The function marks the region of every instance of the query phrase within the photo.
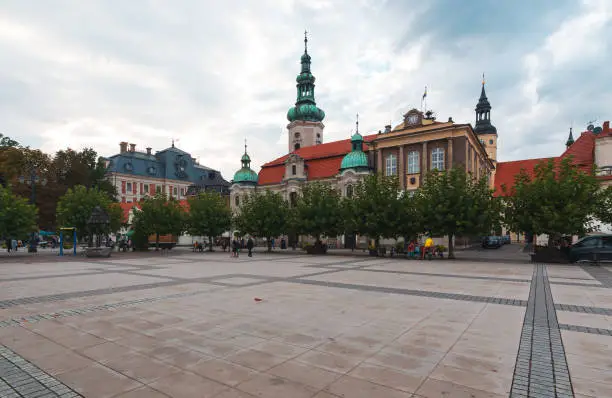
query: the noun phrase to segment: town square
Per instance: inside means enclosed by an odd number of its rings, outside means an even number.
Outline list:
[[[520,3],[508,1],[325,0],[133,1],[123,3],[9,0],[0,4],[0,189],[0,398],[371,398],[612,398],[612,133],[609,104],[612,22],[612,2],[601,0]]]

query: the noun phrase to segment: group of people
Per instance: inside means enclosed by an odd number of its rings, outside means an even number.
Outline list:
[[[231,257],[239,257],[239,255],[241,248],[245,247],[248,251],[248,256],[252,258],[252,251],[254,247],[254,242],[253,240],[250,236],[246,242],[246,246],[244,243],[244,239],[238,240],[238,238],[234,238],[231,243]]]
[[[424,259],[426,255],[431,255],[431,256],[435,255],[436,247],[432,238],[428,235],[422,247],[417,240],[412,240],[410,241],[407,247],[407,253],[410,258],[419,258]]]
[[[5,241],[5,245],[8,252],[9,253],[11,253],[11,251],[17,252],[19,247],[22,247],[22,242],[14,239],[6,239]]]

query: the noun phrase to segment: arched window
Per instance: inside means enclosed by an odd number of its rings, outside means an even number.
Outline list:
[[[295,192],[291,192],[289,197],[290,199],[290,203],[291,207],[294,207],[297,203],[297,193]]]
[[[296,150],[300,149],[300,145],[299,143],[295,143],[294,148]]]
[[[348,198],[352,198],[353,194],[353,187],[352,185],[348,185],[346,188],[346,197]]]
[[[388,176],[392,176],[397,175],[397,157],[393,154],[389,154],[386,158],[386,171],[385,175]]]
[[[444,154],[444,149],[442,148],[434,148],[431,152],[431,169],[443,170],[445,169]]]
[[[410,151],[408,154],[407,165],[408,163],[408,174],[416,174],[420,172],[419,161],[419,152],[415,151]]]
[[[300,137],[300,133],[298,132],[296,132],[294,136],[296,138],[294,139],[299,139]]]
[[[239,195],[236,195],[235,198],[235,206],[239,206],[240,204],[240,200]]]

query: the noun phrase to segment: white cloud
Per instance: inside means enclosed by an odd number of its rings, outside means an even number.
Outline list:
[[[325,141],[348,137],[354,128],[355,114],[360,113],[360,131],[373,132],[398,121],[409,108],[419,107],[424,86],[428,85],[428,103],[444,121],[451,115],[456,122],[473,122],[481,72],[487,71],[487,92],[494,108],[492,116],[500,135],[500,159],[550,155],[550,143],[523,145],[544,127],[560,133],[573,99],[546,94],[555,72],[566,71],[587,60],[598,63],[606,52],[606,34],[610,24],[610,8],[607,0],[585,1],[579,13],[530,41],[503,45],[501,36],[487,32],[466,34],[458,30],[442,40],[437,31],[462,16],[435,8],[435,3],[389,0],[264,0],[257,2],[234,0],[219,2],[135,0],[118,4],[104,1],[42,3],[30,0],[15,0],[0,7],[0,131],[47,151],[71,147],[93,146],[101,155],[115,154],[120,140],[159,150],[169,146],[172,138],[181,138],[178,144],[207,166],[218,168],[228,180],[238,167],[246,136],[254,168],[286,152],[286,113],[295,101],[295,77],[299,72],[299,59],[303,49],[303,30],[308,29],[313,72],[317,80],[317,103],[326,113]],[[429,12],[437,22],[424,30],[415,26]],[[595,104],[606,98],[604,93],[588,101]],[[467,19],[457,27],[471,26]]]

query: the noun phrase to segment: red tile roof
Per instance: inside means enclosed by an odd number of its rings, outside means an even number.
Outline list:
[[[498,163],[495,176],[495,195],[499,196],[503,194],[502,187],[505,183],[508,189],[513,185],[515,176],[524,168],[531,177],[534,171],[534,167],[539,163],[551,159],[560,160],[571,156],[572,162],[578,166],[584,172],[591,172],[594,164],[594,156],[595,140],[607,136],[612,135],[612,131],[609,126],[609,122],[604,122],[602,131],[598,136],[589,131],[582,132],[576,141],[568,148],[564,152],[561,156],[554,158],[550,158],[532,159]]]
[[[535,166],[543,162],[547,162],[551,159],[558,159],[556,158],[539,158],[537,159],[530,159],[505,162],[499,162],[496,169],[494,185],[495,193],[494,191],[495,196],[500,196],[504,195],[503,189],[504,185],[509,190],[514,184],[515,178],[523,169],[531,178],[534,174]]]
[[[308,180],[314,180],[328,178],[332,177],[338,173],[342,159],[347,153],[351,151],[351,143],[350,139],[346,139],[307,147],[303,147],[291,153],[296,154],[305,160],[305,164],[307,168]],[[263,165],[259,173],[258,185],[265,185],[277,184],[281,182],[284,176],[285,168],[284,163],[291,154],[287,154]],[[369,142],[376,138],[377,134],[363,136],[365,142]],[[363,149],[365,151],[369,150],[364,143]]]

